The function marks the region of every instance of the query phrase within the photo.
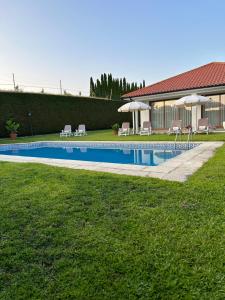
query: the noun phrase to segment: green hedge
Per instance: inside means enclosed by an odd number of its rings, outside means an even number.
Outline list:
[[[5,129],[5,123],[10,117],[21,124],[19,131],[19,135],[31,135],[31,124],[33,129],[33,134],[41,134],[59,132],[63,128],[65,124],[71,124],[74,130],[80,124],[86,124],[87,130],[106,129],[110,128],[116,122],[121,123],[124,121],[131,121],[131,113],[118,113],[117,110],[125,101],[116,101],[106,100],[99,98],[68,96],[28,93],[4,92],[0,92],[0,136],[3,137],[8,135]],[[31,117],[27,116],[30,111],[31,113]]]

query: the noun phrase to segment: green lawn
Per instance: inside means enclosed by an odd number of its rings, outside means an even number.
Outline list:
[[[102,299],[112,300],[129,299],[225,299],[225,145],[217,151],[215,156],[209,161],[185,183],[179,183],[160,180],[65,169],[36,164],[0,163],[0,299],[91,299],[95,300]],[[87,140],[113,140],[110,131],[104,131],[100,133],[93,132],[88,135]],[[21,138],[17,141],[50,140],[57,139],[56,134],[31,138]],[[225,140],[225,135],[196,136],[196,139],[214,139]],[[141,140],[159,140],[170,137],[157,135],[150,137],[134,137]],[[129,140],[130,136],[119,139]]]
[[[99,130],[97,131],[89,131],[87,136],[79,137],[68,137],[60,138],[58,134],[51,134],[41,135],[30,137],[19,137],[16,141],[12,141],[9,139],[0,139],[0,143],[23,142],[41,141],[46,140],[61,140],[66,141],[71,140],[78,141],[82,140],[93,141],[146,141],[174,141],[175,137],[174,135],[169,136],[166,134],[154,134],[150,136],[140,136],[136,135],[130,136],[121,136],[113,135],[112,130]],[[205,134],[201,134],[193,135],[193,141],[225,141],[225,133],[217,133],[215,134],[211,134],[207,135]],[[187,135],[182,135],[181,140],[183,141],[187,141]]]

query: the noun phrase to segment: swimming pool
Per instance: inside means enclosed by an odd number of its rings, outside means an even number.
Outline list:
[[[1,145],[0,150],[0,155],[30,157],[41,158],[82,161],[107,163],[136,165],[147,166],[157,166],[199,145],[195,143],[188,144],[184,143],[175,144],[173,143],[114,143],[68,142],[36,142],[34,143]]]

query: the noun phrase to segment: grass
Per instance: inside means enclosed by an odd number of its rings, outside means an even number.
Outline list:
[[[160,180],[65,169],[35,164],[0,163],[0,299],[117,299],[225,299],[225,254],[224,250],[225,230],[225,204],[224,200],[225,190],[225,145],[216,151],[216,155],[184,183],[179,183]],[[101,135],[96,132],[90,133],[89,140],[109,139],[111,133],[105,130]],[[17,141],[43,140],[56,139],[57,135],[49,135],[45,137],[22,138]],[[163,136],[140,137],[144,140],[164,137]],[[206,138],[214,139],[213,134]]]
[[[112,130],[100,130],[96,131],[89,131],[87,136],[77,137],[66,137],[60,138],[58,134],[52,134],[40,135],[25,137],[18,137],[14,142],[8,138],[0,139],[0,144],[20,142],[25,142],[42,141],[46,140],[51,141],[61,140],[62,141],[71,141],[69,140],[78,141],[135,141],[174,141],[175,137],[174,135],[160,134],[154,134],[150,136],[140,136],[136,135],[126,136],[121,136],[113,135]],[[207,134],[201,134],[193,135],[193,141],[225,141],[225,133],[217,133],[213,134],[205,135]],[[181,141],[187,141],[187,134],[181,136]]]

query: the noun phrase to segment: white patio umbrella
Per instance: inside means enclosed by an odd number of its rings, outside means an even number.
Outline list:
[[[175,105],[179,107],[179,106],[183,107],[182,106],[190,107],[191,106],[201,105],[207,103],[211,101],[211,99],[207,97],[195,94],[191,94],[193,95],[190,95],[183,97],[179,99],[175,102]]]
[[[147,104],[142,102],[133,101],[125,104],[118,109],[118,112],[132,112],[133,122],[133,128],[136,133],[138,133],[138,111],[149,110],[152,108]]]
[[[176,99],[175,106],[180,107],[191,107],[191,109],[194,105],[195,109],[195,117],[194,119],[193,116],[193,110],[192,113],[192,127],[194,127],[196,131],[197,127],[197,109],[198,105],[202,105],[207,103],[211,101],[211,99],[207,97],[195,94],[193,94],[181,98],[177,100]],[[195,123],[194,125],[194,120],[195,118]]]

